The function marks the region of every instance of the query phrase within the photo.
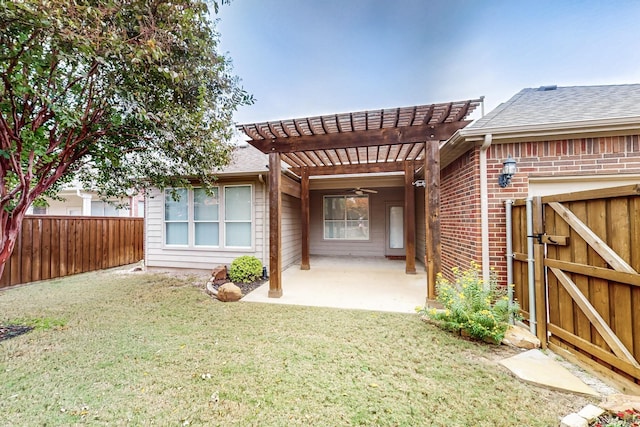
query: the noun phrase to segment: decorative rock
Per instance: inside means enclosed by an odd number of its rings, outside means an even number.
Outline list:
[[[628,409],[634,409],[640,411],[640,396],[636,396],[621,394],[613,394],[606,397],[600,405],[603,409],[613,412],[622,412]]]
[[[534,335],[524,328],[517,326],[510,325],[507,330],[504,338],[502,342],[507,345],[525,349],[531,349],[540,348],[540,340]]]
[[[605,410],[601,408],[591,404],[589,404],[579,411],[578,415],[587,420],[588,423],[591,423],[606,412]]]
[[[227,269],[226,265],[220,265],[213,269],[212,272],[211,277],[212,275],[213,280],[225,280],[227,277]]]
[[[230,302],[237,301],[241,299],[243,295],[241,289],[233,283],[229,282],[222,285],[218,288],[218,292],[217,296],[218,300],[225,302]]]
[[[571,413],[563,418],[561,422],[560,427],[588,427],[588,421],[575,413]]]
[[[205,288],[206,288],[206,292],[211,295],[216,297],[217,299],[218,292],[214,287],[213,280],[209,280],[211,281],[208,281]]]

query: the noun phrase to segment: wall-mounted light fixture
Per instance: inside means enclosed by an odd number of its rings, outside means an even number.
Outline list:
[[[417,187],[426,187],[426,183],[425,180],[417,180],[413,182],[412,181],[412,185],[416,186]]]
[[[503,163],[503,167],[500,175],[498,180],[500,187],[505,188],[510,184],[512,177],[516,172],[516,161],[509,154],[508,157]]]

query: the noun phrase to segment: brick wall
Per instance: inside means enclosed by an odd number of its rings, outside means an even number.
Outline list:
[[[479,168],[479,153],[477,149],[468,152],[446,167],[441,173],[441,204],[440,208],[441,228],[442,262],[442,273],[451,280],[451,268],[456,267],[467,268],[471,261],[479,261],[481,257],[480,210],[480,181],[478,172]]]
[[[499,144],[494,143],[487,153],[490,264],[497,272],[500,283],[506,283],[506,264],[505,255],[506,247],[505,200],[527,198],[529,188],[529,179],[534,177],[610,175],[620,173],[640,173],[640,135],[623,136]],[[441,174],[442,187],[441,201],[442,244],[443,274],[453,266],[466,267],[471,259],[481,262],[479,162],[479,148],[474,148],[445,168]],[[518,169],[509,186],[503,189],[497,184],[503,161],[509,154],[516,160]]]

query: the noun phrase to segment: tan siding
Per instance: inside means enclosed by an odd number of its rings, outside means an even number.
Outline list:
[[[282,267],[283,269],[301,261],[301,204],[300,199],[287,195],[283,195],[282,202],[283,209],[282,220]]]
[[[369,194],[370,212],[370,239],[366,241],[348,241],[324,240],[323,231],[323,195],[332,195],[349,194],[342,190],[319,190],[311,192],[310,201],[311,214],[310,241],[310,255],[328,255],[379,256],[385,256],[385,229],[385,208],[387,202],[395,202],[404,203],[404,191],[400,188],[377,188],[378,194]]]
[[[147,267],[162,267],[200,269],[208,269],[223,264],[228,265],[236,258],[243,255],[251,255],[256,257],[264,263],[263,254],[264,209],[263,184],[257,181],[234,181],[233,184],[249,183],[253,185],[254,202],[253,207],[254,226],[253,232],[254,244],[252,249],[239,250],[221,249],[165,248],[163,240],[163,193],[156,190],[150,193],[147,205],[147,213],[145,221],[146,245],[145,257]],[[227,183],[222,180],[218,182],[222,186]]]

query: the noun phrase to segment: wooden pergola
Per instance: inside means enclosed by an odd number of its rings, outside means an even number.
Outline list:
[[[310,216],[310,177],[343,174],[358,174],[396,172],[404,172],[404,195],[406,274],[416,273],[415,258],[416,254],[415,235],[416,228],[414,182],[419,177],[423,177],[426,183],[425,208],[426,234],[426,257],[428,298],[434,299],[436,274],[440,269],[440,251],[439,187],[440,183],[439,144],[470,123],[466,118],[482,101],[478,99],[465,101],[366,111],[239,125],[238,129],[242,131],[250,138],[249,143],[269,156],[269,201],[270,205],[269,266],[270,282],[269,297],[282,297],[281,268],[281,235],[282,193],[289,194],[301,199],[301,231],[302,249],[301,269],[310,269],[309,238]],[[294,178],[282,174],[281,161],[287,165]]]

